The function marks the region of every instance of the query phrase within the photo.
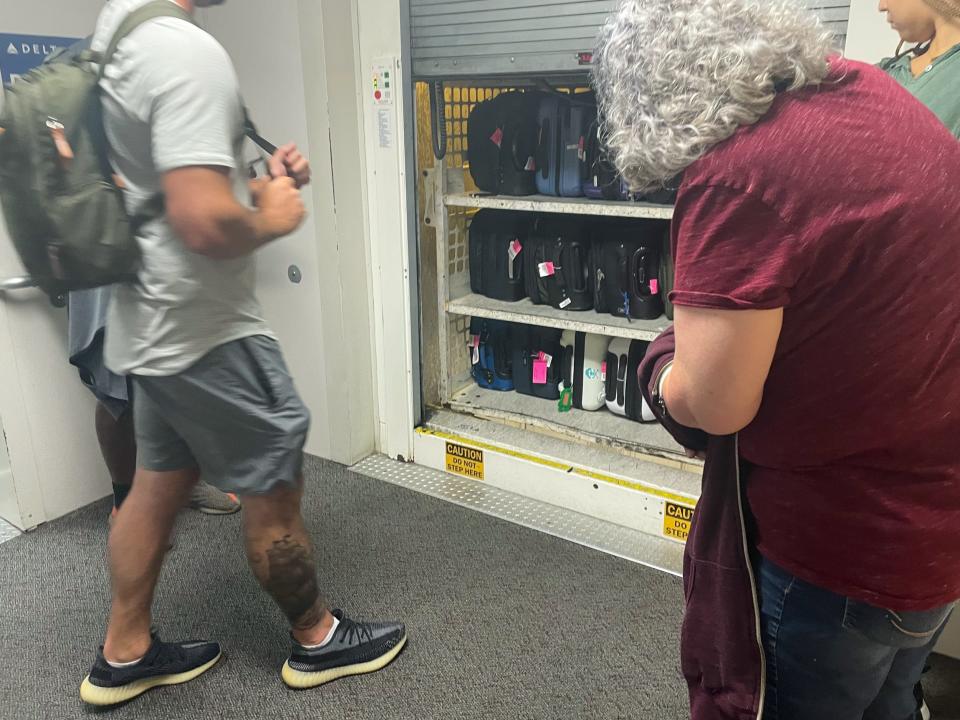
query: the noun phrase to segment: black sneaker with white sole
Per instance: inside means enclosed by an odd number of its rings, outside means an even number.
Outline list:
[[[315,687],[343,677],[375,672],[385,667],[397,657],[407,642],[406,628],[400,623],[369,623],[350,620],[339,610],[334,610],[333,614],[340,622],[330,642],[320,649],[309,649],[295,642],[291,656],[283,666],[282,678],[289,687],[296,689],[305,689]]]
[[[212,642],[201,642],[165,643],[154,633],[152,643],[143,659],[134,665],[122,668],[114,668],[105,659],[101,648],[90,673],[83,681],[80,691],[81,699],[86,703],[97,706],[110,706],[127,702],[155,687],[182,684],[194,679],[213,667],[222,657],[220,645]]]

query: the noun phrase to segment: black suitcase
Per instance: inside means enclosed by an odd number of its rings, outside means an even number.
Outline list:
[[[585,140],[585,149],[582,160],[581,169],[581,177],[583,193],[586,197],[594,199],[619,200],[627,200],[631,197],[628,187],[608,157],[607,153],[599,133],[599,121],[594,121],[588,129]]]
[[[527,214],[500,210],[482,209],[472,219],[469,230],[470,277],[471,291],[494,299],[513,302],[525,298],[523,255],[532,222]]]
[[[513,325],[511,333],[513,383],[517,392],[523,394],[550,400],[557,400],[561,397],[559,387],[562,377],[562,349],[561,344],[562,330],[521,325]]]
[[[528,264],[537,274],[538,283],[528,282],[528,291],[536,291],[542,304],[549,304],[559,309],[574,311],[582,311],[592,309],[594,300],[589,233],[585,224],[580,218],[564,216],[542,216],[535,223],[531,234],[534,250]]]
[[[594,303],[596,311],[632,319],[658,319],[664,311],[659,284],[660,258],[663,230],[633,221],[610,222],[595,226],[592,237],[592,256]]]
[[[538,141],[537,117],[541,93],[531,92],[505,92],[475,106],[470,115],[468,123],[468,158],[470,173],[479,189],[490,193],[521,196],[536,194],[535,170]]]
[[[523,249],[523,274],[526,296],[536,305],[548,304],[550,300],[549,290],[546,278],[541,276],[539,272],[539,266],[547,260],[545,252],[545,243],[543,238],[537,235],[536,228],[539,221],[535,221]]]

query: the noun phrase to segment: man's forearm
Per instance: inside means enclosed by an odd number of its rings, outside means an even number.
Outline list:
[[[251,210],[238,204],[235,213],[222,219],[219,223],[219,229],[217,241],[208,256],[217,259],[234,259],[251,254],[263,246],[277,239],[278,235],[272,231],[263,213],[258,210]]]
[[[190,251],[215,259],[226,260],[247,256],[277,237],[260,211],[248,209],[239,203],[233,202],[218,208],[208,208],[202,217],[180,221],[172,220],[176,228]]]

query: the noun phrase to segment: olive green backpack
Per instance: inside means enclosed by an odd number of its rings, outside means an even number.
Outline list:
[[[126,214],[122,194],[110,167],[102,114],[99,83],[121,40],[145,22],[158,17],[174,17],[193,23],[191,16],[170,0],[156,0],[131,13],[122,23],[102,56],[89,51],[79,52],[68,50],[28,73],[6,90],[0,122],[0,201],[10,235],[25,268],[40,288],[52,297],[67,291],[107,285],[135,278],[140,254],[135,232],[142,223],[162,214],[162,196],[157,196],[137,218]]]

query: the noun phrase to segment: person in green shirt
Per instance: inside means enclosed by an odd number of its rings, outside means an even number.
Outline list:
[[[887,13],[888,20],[902,39],[895,57],[883,61],[880,66],[934,112],[956,136],[960,139],[960,0],[880,0],[879,11]],[[906,43],[915,44],[911,50],[900,52]]]

